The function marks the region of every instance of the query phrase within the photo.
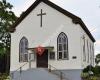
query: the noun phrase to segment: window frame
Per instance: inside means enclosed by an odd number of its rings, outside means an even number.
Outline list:
[[[27,49],[29,44],[28,43],[28,39],[26,37],[22,37],[19,43],[19,62],[28,62],[28,50]],[[27,56],[27,59],[24,57]],[[26,44],[27,42],[27,46],[26,48]],[[20,50],[23,49],[25,50]],[[23,43],[23,44],[22,45],[22,43]],[[25,47],[22,47],[23,46]],[[26,50],[27,50],[27,51],[26,52]]]
[[[89,49],[89,41],[87,39],[87,56],[88,54],[87,59],[88,57],[87,61],[89,64],[90,60],[89,57],[90,59]]]
[[[69,60],[69,55],[68,52],[69,54],[68,49],[68,39],[67,35],[63,32],[62,32],[58,35],[57,40],[57,59],[60,60]],[[59,49],[59,45],[63,46],[62,47],[62,50],[60,51]],[[61,59],[59,55],[60,53],[61,51],[62,56]],[[64,58],[64,52],[66,52],[66,58]],[[66,45],[66,49],[64,49],[64,45]],[[60,38],[61,40],[60,44],[59,41],[59,40]],[[65,38],[65,42],[63,41],[62,40],[64,40]]]
[[[83,62],[86,62],[86,40],[84,35],[83,37],[83,47],[82,45],[83,49]]]

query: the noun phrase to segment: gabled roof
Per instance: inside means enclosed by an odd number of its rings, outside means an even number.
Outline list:
[[[81,18],[78,17],[71,13],[67,11],[55,4],[48,0],[36,0],[24,13],[19,17],[21,18],[18,18],[16,22],[14,22],[16,23],[12,25],[10,29],[10,32],[14,32],[16,29],[17,25],[21,23],[26,16],[37,6],[40,2],[43,2],[53,8],[67,16],[71,18],[73,22],[73,23],[78,24],[80,24],[82,28],[94,43],[95,41],[95,39],[94,38],[84,23],[81,19]]]

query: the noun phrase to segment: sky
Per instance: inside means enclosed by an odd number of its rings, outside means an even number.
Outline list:
[[[90,31],[96,40],[95,45],[95,54],[100,53],[100,21],[99,23],[100,19],[100,0],[49,0],[56,4],[60,6],[66,10],[80,17],[84,22],[87,26]],[[35,0],[7,0],[7,2],[9,2],[14,6],[12,10],[14,11],[17,16],[21,16],[19,15],[28,8]]]

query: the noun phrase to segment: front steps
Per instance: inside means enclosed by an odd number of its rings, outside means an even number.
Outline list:
[[[58,74],[55,72],[54,71],[50,72],[49,73],[48,69],[40,68],[36,68],[38,69],[30,69],[23,71],[17,71],[12,74],[12,79],[10,80],[62,80],[60,79],[64,80],[66,79],[64,79],[60,78],[59,74]]]

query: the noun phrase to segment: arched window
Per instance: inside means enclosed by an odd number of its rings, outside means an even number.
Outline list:
[[[90,64],[92,64],[92,55],[93,57],[92,52],[92,44],[90,42]]]
[[[89,52],[89,43],[87,39],[87,61],[89,64],[89,55],[90,57]]]
[[[86,42],[85,39],[86,41],[85,36],[83,36],[83,60],[85,63],[86,59],[86,44],[85,46]]]
[[[62,32],[61,32],[58,37],[57,40],[57,49],[58,55],[58,59],[68,59],[69,58],[68,55],[68,39],[66,34]]]
[[[94,45],[92,45],[92,65],[94,65]]]
[[[28,41],[26,37],[24,37],[20,40],[19,47],[19,61],[22,62],[27,62],[28,60],[28,52],[27,47],[28,49]]]

